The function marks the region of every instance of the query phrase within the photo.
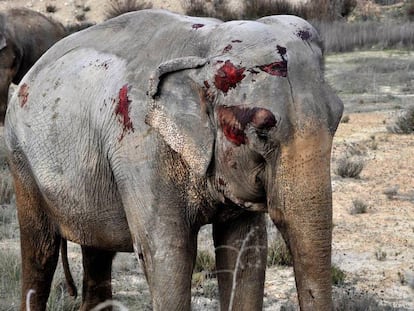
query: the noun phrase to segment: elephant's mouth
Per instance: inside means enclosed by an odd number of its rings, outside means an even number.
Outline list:
[[[231,195],[227,195],[227,198],[230,200],[236,205],[241,208],[245,210],[257,212],[267,212],[267,203],[264,201],[254,201],[256,202],[250,201],[246,201],[235,197]]]
[[[267,204],[263,202],[244,202],[242,206],[241,204],[240,207],[249,211],[260,212],[267,212]]]

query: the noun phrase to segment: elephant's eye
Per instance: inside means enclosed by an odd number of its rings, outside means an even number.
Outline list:
[[[259,139],[263,140],[267,140],[268,136],[268,132],[263,130],[256,130],[257,136]]]

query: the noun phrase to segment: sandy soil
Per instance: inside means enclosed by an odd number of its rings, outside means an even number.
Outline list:
[[[334,143],[333,152],[333,169],[336,164],[336,160],[343,155],[349,146],[359,150],[365,162],[365,166],[359,179],[342,178],[333,174],[334,225],[333,246],[333,262],[346,273],[346,288],[354,288],[358,291],[375,296],[384,303],[392,306],[399,310],[414,310],[414,160],[414,136],[387,133],[386,126],[395,113],[391,109],[359,113],[349,113],[350,122],[340,124]],[[103,20],[104,12],[107,7],[104,1],[92,0],[68,0],[64,1],[54,0],[2,0],[0,4],[0,10],[12,6],[23,6],[44,12],[47,4],[57,5],[57,13],[47,13],[65,24],[74,22],[77,14],[87,5],[90,9],[85,14],[87,21],[99,22]],[[292,268],[275,267],[268,270],[266,281],[265,310],[278,310],[281,304],[290,301],[295,302],[296,296]],[[175,11],[182,12],[181,2],[154,0],[154,7],[165,8]],[[369,205],[365,214],[350,214],[353,199],[360,199]],[[390,198],[383,194],[393,188],[397,193]],[[216,304],[208,302],[204,310],[214,309]],[[1,243],[3,250],[8,248]]]
[[[110,6],[110,0],[0,0],[0,10],[12,7],[24,7],[32,9],[54,18],[65,24],[76,22],[76,16],[83,12],[85,15],[85,20],[91,22],[102,22],[105,16],[105,12]],[[152,3],[154,8],[160,8],[182,13],[183,9],[180,0],[176,1],[159,0],[146,1]],[[46,8],[47,5],[52,5],[56,7],[56,13],[47,13]]]

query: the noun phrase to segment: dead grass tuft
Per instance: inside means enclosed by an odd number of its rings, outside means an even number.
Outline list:
[[[387,126],[387,131],[391,133],[398,134],[410,134],[414,133],[414,105],[409,107],[405,110],[400,113],[399,114],[395,120],[391,125]]]
[[[152,8],[153,5],[150,3],[145,1],[135,0],[111,0],[110,2],[110,6],[105,13],[105,19],[107,20],[116,17],[125,13],[142,10]]]

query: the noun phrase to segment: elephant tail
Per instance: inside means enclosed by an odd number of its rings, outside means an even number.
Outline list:
[[[77,295],[77,289],[73,278],[70,271],[67,253],[67,240],[63,238],[61,238],[61,250],[62,262],[64,273],[66,280],[68,288],[69,295],[75,297],[76,299]]]

